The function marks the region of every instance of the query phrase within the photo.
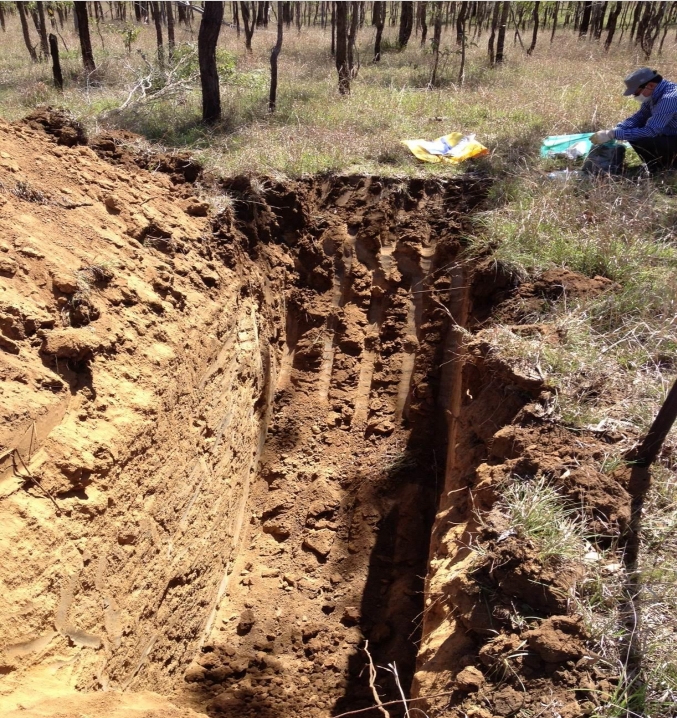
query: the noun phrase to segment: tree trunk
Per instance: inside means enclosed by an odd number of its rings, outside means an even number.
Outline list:
[[[600,7],[595,20],[593,35],[595,39],[600,40],[602,32],[604,28],[604,21],[608,4],[608,2],[604,2],[601,7]]]
[[[336,66],[338,74],[338,86],[339,92],[343,95],[350,94],[350,76],[347,58],[347,15],[349,2],[335,2],[336,12]]]
[[[240,2],[240,7],[245,35],[245,46],[248,52],[252,52],[252,41],[255,25],[255,20],[254,13],[250,14],[249,4],[245,1]]]
[[[95,72],[96,68],[93,55],[89,30],[89,21],[86,4],[85,0],[76,0],[73,4],[74,10],[78,25],[78,32],[80,43],[84,68],[88,74]]]
[[[384,29],[386,4],[382,1],[375,1],[373,4],[372,15],[376,29],[376,33],[374,47],[374,53],[373,62],[379,62],[381,58],[381,43],[383,31]]]
[[[354,57],[356,45],[356,40],[359,18],[359,7],[360,3],[354,1],[350,3],[351,5],[351,20],[347,44],[348,69],[352,80],[357,74],[355,67]]]
[[[651,56],[655,42],[661,29],[661,25],[667,9],[667,2],[663,1],[656,7],[652,8],[653,12],[650,16],[642,37],[641,46],[645,55],[645,61],[649,60]]]
[[[20,18],[23,36],[26,47],[33,62],[38,62],[38,57],[30,38],[30,33],[26,13],[26,2],[16,2]]]
[[[218,121],[221,116],[220,92],[216,58],[216,49],[224,13],[224,1],[211,1],[205,3],[198,35],[198,53],[202,94],[203,119],[205,123],[212,124]]]
[[[466,47],[467,49],[466,18],[467,13],[462,10],[459,14],[459,18],[463,18],[459,29],[459,25],[457,21],[457,37],[460,28],[461,38],[460,65],[458,76],[458,84],[462,87],[464,83],[465,77]]]
[[[283,3],[283,20],[287,27],[291,27],[293,20],[292,3],[288,1]]]
[[[460,3],[460,10],[456,20],[456,44],[461,46],[465,33],[465,25],[468,7],[468,1],[464,1]]]
[[[488,43],[488,50],[490,65],[494,67],[495,61],[495,42],[499,21],[499,14],[501,7],[501,2],[495,2],[493,8],[491,23],[491,31]]]
[[[531,56],[536,46],[539,26],[539,11],[540,1],[534,2],[533,15],[533,31],[531,43],[527,51],[527,55]]]
[[[57,89],[62,92],[63,90],[63,78],[60,63],[58,47],[58,41],[56,35],[50,33],[49,38],[49,45],[53,66],[52,68],[53,72],[54,84]]]
[[[167,23],[168,49],[169,59],[172,61],[175,47],[175,28],[173,11],[172,6],[172,2],[168,1],[165,4]]]
[[[6,24],[4,11],[4,7],[2,3],[0,3],[0,28],[1,26],[3,32],[6,32]]]
[[[267,26],[267,2],[257,2],[256,22],[256,26],[258,27]]]
[[[39,31],[42,56],[46,62],[50,52],[50,49],[47,37],[47,32],[45,15],[43,2],[36,2],[39,21]]]
[[[335,57],[336,51],[336,2],[331,2],[331,55]]]
[[[607,27],[608,33],[605,42],[605,50],[608,51],[612,43],[617,24],[618,17],[622,8],[622,2],[615,2],[615,5],[610,14]]]
[[[502,9],[499,24],[495,62],[496,65],[504,63],[504,47],[508,18],[510,11],[511,2],[505,0],[502,4]]]
[[[442,3],[438,0],[433,4],[433,39],[431,45],[433,53],[433,66],[429,86],[430,88],[435,87],[437,80],[437,73],[439,62],[440,49],[442,30]]]
[[[653,18],[655,2],[646,2],[644,5],[644,11],[641,16],[635,37],[635,43],[638,44],[644,48],[645,35]]]
[[[560,3],[555,1],[553,16],[552,33],[551,31],[550,43],[552,43],[554,39],[557,27],[558,15],[559,7]]]
[[[635,33],[640,17],[643,7],[643,3],[639,2],[636,2],[633,17],[630,35],[631,41],[635,37]]]
[[[236,33],[238,40],[241,32],[240,24],[238,3],[235,0],[232,4],[232,8],[233,20],[235,24],[236,28]]]
[[[136,1],[134,2],[133,2],[135,18],[136,22],[141,22],[142,18],[141,7],[141,3],[137,1]],[[182,11],[185,13],[185,10]]]
[[[419,8],[419,21],[421,29],[421,46],[423,47],[427,39],[428,26],[427,23],[427,2],[421,2]]]
[[[400,50],[403,50],[407,45],[413,29],[413,22],[414,18],[413,13],[413,2],[404,0],[401,4],[401,14],[398,38],[398,46]]]
[[[283,38],[283,29],[284,25],[283,8],[284,3],[277,1],[277,36],[276,43],[271,52],[270,60],[271,72],[271,81],[269,99],[269,112],[272,113],[275,111],[278,79],[278,57],[282,48]]]
[[[587,36],[588,31],[589,27],[593,4],[593,3],[589,1],[584,3],[582,19],[579,28],[579,37]]]
[[[151,4],[151,13],[154,21],[156,37],[158,62],[161,70],[164,70],[164,48],[162,30],[162,22],[160,8],[160,2],[154,0]]]

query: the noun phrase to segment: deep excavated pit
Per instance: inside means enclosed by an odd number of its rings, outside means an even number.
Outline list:
[[[479,531],[475,511],[490,512],[497,482],[511,473],[562,475],[563,490],[575,498],[578,484],[567,462],[585,462],[596,448],[536,420],[537,408],[510,425],[543,388],[541,379],[510,370],[481,338],[470,343],[464,329],[485,320],[511,279],[491,264],[461,261],[463,226],[487,193],[486,181],[468,174],[444,181],[335,175],[284,183],[261,177],[205,182],[211,197],[230,197],[230,207],[217,213],[194,194],[199,171],[186,159],[131,152],[128,137],[98,137],[87,147],[64,147],[42,134],[44,125],[61,142],[59,123],[40,117],[27,125],[0,125],[4,187],[20,179],[23,192],[0,196],[0,223],[11,244],[3,245],[3,274],[10,279],[2,298],[3,376],[7,383],[0,491],[4,589],[0,604],[3,626],[0,705],[8,713],[41,701],[40,710],[61,708],[67,687],[103,693],[157,691],[181,706],[224,716],[329,716],[374,705],[364,644],[377,665],[395,664],[403,691],[442,696],[428,714],[462,715],[457,710],[488,678],[482,701],[502,716],[525,703],[514,689],[525,683],[537,704],[560,681],[562,706],[583,678],[572,668],[559,675],[558,666],[579,650],[580,641],[561,598],[570,589],[569,573],[549,574],[509,539],[494,547],[500,569],[469,563],[469,530]],[[525,616],[556,617],[569,650],[541,654],[549,633],[512,636],[509,610],[516,602]],[[622,526],[623,488],[600,476],[596,515]],[[400,697],[393,675],[379,668],[377,683],[382,701]],[[494,668],[508,658],[525,662],[512,684]],[[95,278],[93,290],[77,295],[73,276]],[[114,266],[104,282],[90,268]],[[514,647],[534,643],[530,656]]]
[[[36,378],[47,369],[54,388],[46,407],[40,393],[26,397],[6,440],[40,484],[24,483],[14,461],[7,459],[3,509],[11,522],[15,558],[39,552],[51,558],[7,578],[7,616],[25,603],[23,619],[13,621],[3,646],[12,680],[57,658],[69,666],[70,683],[83,690],[183,692],[194,706],[240,715],[325,714],[372,704],[361,647],[366,639],[377,663],[395,663],[405,691],[412,681],[420,630],[429,536],[444,470],[454,355],[454,322],[463,323],[466,272],[457,264],[462,223],[485,194],[486,183],[469,175],[448,181],[351,176],[313,178],[292,183],[237,177],[209,190],[232,199],[232,208],[210,218],[189,187],[198,175],[182,159],[129,152],[129,137],[98,137],[88,147],[63,147],[70,121],[50,110],[15,128],[4,127],[8,153],[20,160],[23,186],[38,187],[47,204],[77,207],[64,216],[64,243],[49,225],[53,211],[23,201],[7,217],[32,215],[29,242],[39,243],[24,286],[17,282],[16,316],[28,315],[28,297],[44,294],[39,310],[56,318],[31,320],[43,342],[34,342],[27,322],[12,335],[34,357]],[[60,268],[97,262],[117,268],[85,298],[85,312],[75,313],[75,298]],[[92,182],[91,201],[67,204],[54,198],[55,188],[81,185]],[[40,186],[46,157],[52,165],[54,187]],[[139,164],[170,174],[172,182],[138,169]],[[396,697],[394,684],[383,681],[384,697]]]
[[[235,197],[235,225],[248,241],[247,252],[255,257],[267,244],[285,248],[288,272],[296,276],[287,293],[284,334],[280,338],[278,359],[270,359],[270,420],[251,499],[253,513],[211,634],[187,675],[197,694],[208,689],[219,695],[209,704],[211,711],[258,715],[336,713],[374,705],[362,648],[365,638],[376,664],[394,663],[406,692],[413,678],[423,613],[423,593],[430,533],[443,480],[455,357],[454,322],[464,323],[467,274],[457,260],[462,222],[484,195],[485,184],[467,176],[449,183],[358,176],[314,179],[293,188],[272,185],[257,197],[255,185],[243,177],[226,183],[224,189]],[[397,685],[383,673],[378,680],[384,700],[398,698]]]

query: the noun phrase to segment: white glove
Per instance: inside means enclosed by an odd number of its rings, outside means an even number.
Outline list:
[[[604,144],[611,141],[615,139],[615,133],[613,129],[605,130],[599,131],[593,134],[590,138],[591,143],[596,145],[600,144]]]

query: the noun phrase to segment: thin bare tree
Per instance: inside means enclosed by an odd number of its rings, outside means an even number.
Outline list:
[[[62,92],[63,90],[63,81],[62,70],[61,70],[57,38],[55,34],[51,33],[49,36],[49,43],[53,66],[52,69],[54,82],[56,89]]]
[[[175,47],[175,25],[172,2],[168,1],[165,2],[165,6],[167,21],[168,51],[169,59],[172,61]]]
[[[527,55],[531,56],[533,53],[536,46],[538,34],[539,26],[539,11],[540,1],[535,1],[533,8],[533,28],[531,44],[527,50]]]
[[[348,2],[335,2],[336,22],[336,56],[335,61],[338,74],[338,88],[341,95],[350,94],[350,70],[348,65],[347,50],[347,46]]]
[[[511,7],[511,2],[504,0],[502,7],[499,24],[495,60],[495,64],[500,66],[504,61],[504,47],[508,18]]]
[[[379,62],[381,58],[381,43],[385,22],[386,3],[382,1],[374,1],[372,12],[373,23],[376,27],[376,33],[374,47],[374,53],[373,62]]]
[[[76,0],[73,4],[77,25],[84,68],[89,75],[96,71],[89,30],[89,24],[87,8],[87,3],[83,0]]]
[[[151,4],[151,11],[154,22],[156,34],[157,52],[159,67],[164,70],[164,47],[162,29],[162,22],[160,2],[154,0]]]
[[[240,2],[240,6],[245,35],[245,46],[248,51],[252,53],[252,39],[256,22],[256,12],[250,12],[249,4],[245,1]]]
[[[429,88],[435,87],[437,80],[437,73],[439,64],[440,50],[442,31],[442,2],[438,0],[433,3],[432,22],[433,20],[433,39],[431,45],[433,53],[433,65],[429,84]]]
[[[217,122],[221,116],[221,107],[219,81],[216,57],[216,49],[224,13],[224,1],[211,1],[205,3],[198,35],[198,54],[202,92],[203,122],[210,124]]]
[[[276,99],[278,79],[278,58],[282,47],[283,39],[283,29],[284,25],[283,8],[283,3],[278,1],[276,4],[277,22],[277,36],[276,43],[272,49],[270,58],[271,74],[271,81],[269,99],[269,112],[274,113],[276,106]]]
[[[39,22],[38,24],[38,28],[40,39],[42,57],[46,61],[49,56],[49,46],[48,41],[45,15],[43,2],[36,2]]]
[[[16,3],[18,9],[24,41],[30,57],[33,62],[38,62],[38,57],[30,37],[30,33],[26,13],[26,2],[18,1]]]
[[[401,3],[401,10],[400,23],[398,37],[398,46],[400,50],[403,50],[407,45],[413,29],[414,14],[412,1],[403,0]]]

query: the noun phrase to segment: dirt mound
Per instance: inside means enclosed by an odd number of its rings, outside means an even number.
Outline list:
[[[211,186],[213,196],[227,193],[229,201],[210,203],[190,188],[201,169],[186,155],[150,155],[133,136],[116,134],[68,147],[69,119],[49,109],[16,126],[0,124],[0,338],[0,371],[4,378],[0,503],[3,593],[0,705],[15,711],[43,669],[61,678],[35,710],[47,712],[64,686],[86,691],[157,691],[174,696],[173,703],[218,715],[321,716],[373,706],[364,642],[378,665],[394,662],[405,691],[413,680],[422,695],[441,691],[445,702],[428,706],[457,716],[480,696],[495,716],[536,705],[548,692],[567,693],[566,716],[583,715],[569,689],[596,677],[583,665],[585,635],[563,597],[577,581],[578,569],[554,570],[492,520],[501,481],[513,473],[551,476],[573,501],[585,494],[593,521],[619,531],[628,520],[626,489],[588,466],[602,450],[599,439],[572,439],[537,410],[548,394],[540,378],[517,372],[497,356],[481,333],[469,345],[464,327],[484,322],[496,300],[515,291],[514,278],[458,261],[465,218],[481,202],[487,186],[471,176],[444,182],[360,176],[311,178],[291,183],[236,177]],[[477,532],[475,508],[483,515],[482,537],[489,559],[469,565],[463,541]],[[392,675],[379,670],[378,683],[384,701],[401,695]],[[509,607],[516,604],[542,620],[514,627]],[[495,672],[527,645],[514,678]]]

